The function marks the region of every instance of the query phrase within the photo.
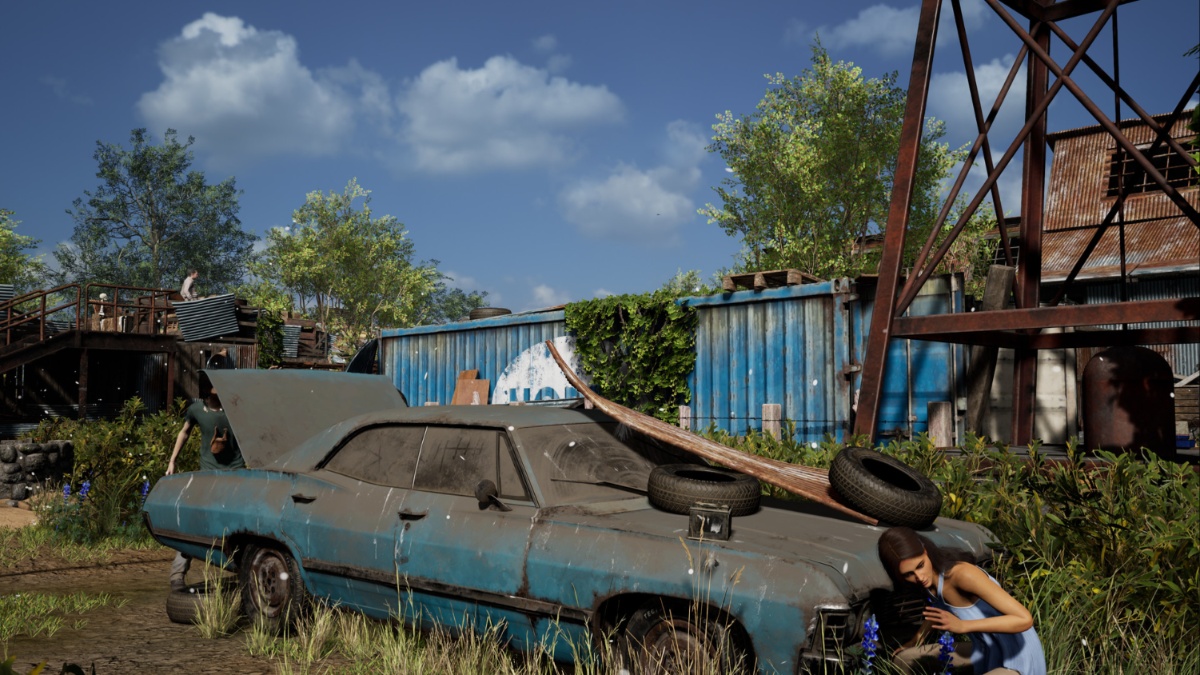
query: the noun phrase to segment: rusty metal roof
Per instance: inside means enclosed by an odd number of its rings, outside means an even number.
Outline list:
[[[1042,276],[1046,282],[1062,281],[1068,275],[1117,198],[1108,195],[1109,181],[1116,144],[1113,138],[1098,125],[1063,131],[1050,135],[1055,144],[1047,195],[1044,226]],[[1153,190],[1127,196],[1124,206],[1126,271],[1131,273],[1200,271],[1200,227],[1190,221],[1161,191]],[[1104,278],[1120,275],[1120,233],[1114,222],[1089,257],[1078,278]],[[1132,143],[1141,145],[1153,142],[1155,133],[1138,119],[1122,121],[1123,131]],[[1195,135],[1185,127],[1190,115],[1182,115],[1171,128],[1172,137],[1181,138]],[[1189,203],[1200,208],[1200,187],[1190,186],[1178,190]],[[1158,115],[1156,119],[1163,122],[1168,115]]]

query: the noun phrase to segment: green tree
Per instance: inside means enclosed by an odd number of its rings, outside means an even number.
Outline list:
[[[812,66],[791,80],[780,74],[767,76],[770,86],[753,114],[737,118],[729,111],[719,115],[709,150],[720,154],[732,174],[715,189],[722,204],[708,204],[699,211],[730,234],[741,238],[744,248],[735,265],[736,272],[791,267],[824,278],[861,273],[875,268],[879,255],[863,251],[859,241],[885,225],[905,106],[905,92],[896,85],[896,72],[880,78],[864,78],[861,69],[848,62],[833,62],[818,41],[813,47]],[[944,124],[931,118],[925,126],[911,217],[910,248],[919,248],[941,205],[940,182],[963,154],[938,141],[945,135]]]
[[[98,141],[94,156],[99,168],[100,186],[73,202],[73,210],[68,211],[76,223],[70,246],[60,245],[55,252],[64,280],[105,282],[157,288],[175,287],[190,267],[200,270],[202,288],[208,292],[225,292],[243,279],[255,236],[242,230],[237,214],[239,192],[232,177],[211,186],[202,172],[191,170],[193,137],[180,144],[174,130],[167,130],[161,145],[152,144],[145,129],[134,129],[131,134],[131,148]]]
[[[30,255],[27,251],[34,249],[41,242],[30,236],[17,234],[15,229],[21,222],[12,218],[14,211],[0,209],[0,283],[8,283],[14,285],[18,293],[29,290],[43,284],[47,280],[48,270],[41,257]]]
[[[342,193],[309,192],[304,204],[292,214],[292,227],[272,229],[266,236],[267,247],[252,265],[253,274],[293,297],[295,307],[322,323],[337,338],[335,345],[345,353],[352,353],[384,327],[406,327],[455,319],[483,303],[481,294],[447,288],[445,275],[437,270],[437,261],[416,262],[414,246],[403,224],[391,215],[375,216],[370,208],[370,193],[352,179]]]

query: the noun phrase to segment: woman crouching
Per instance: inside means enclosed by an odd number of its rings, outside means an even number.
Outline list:
[[[894,653],[894,661],[906,672],[912,672],[917,663],[936,658],[940,648],[939,644],[922,645],[923,639],[930,629],[970,635],[971,643],[958,643],[950,661],[954,667],[972,666],[975,674],[998,674],[1045,675],[1047,669],[1041,643],[1034,629],[1031,613],[1002,588],[989,574],[967,561],[965,553],[949,549],[942,549],[908,527],[895,527],[884,532],[877,545],[880,559],[897,588],[903,583],[919,585],[930,595],[929,603],[924,610],[924,622],[914,637]]]

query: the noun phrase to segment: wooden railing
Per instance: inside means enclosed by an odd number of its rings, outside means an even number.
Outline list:
[[[65,325],[68,330],[97,330],[159,334],[166,332],[167,321],[174,312],[170,297],[175,291],[123,285],[90,283],[86,285],[75,283],[27,293],[0,304],[0,332],[6,345],[13,343],[15,333],[16,338],[36,334],[38,341],[42,341]],[[65,320],[53,320],[54,315],[68,315]]]

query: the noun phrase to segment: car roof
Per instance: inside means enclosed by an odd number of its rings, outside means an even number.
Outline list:
[[[598,410],[570,409],[558,407],[522,405],[456,405],[452,406],[432,406],[401,408],[378,412],[362,416],[371,418],[374,423],[396,422],[522,428],[569,424],[604,422],[613,420]]]

